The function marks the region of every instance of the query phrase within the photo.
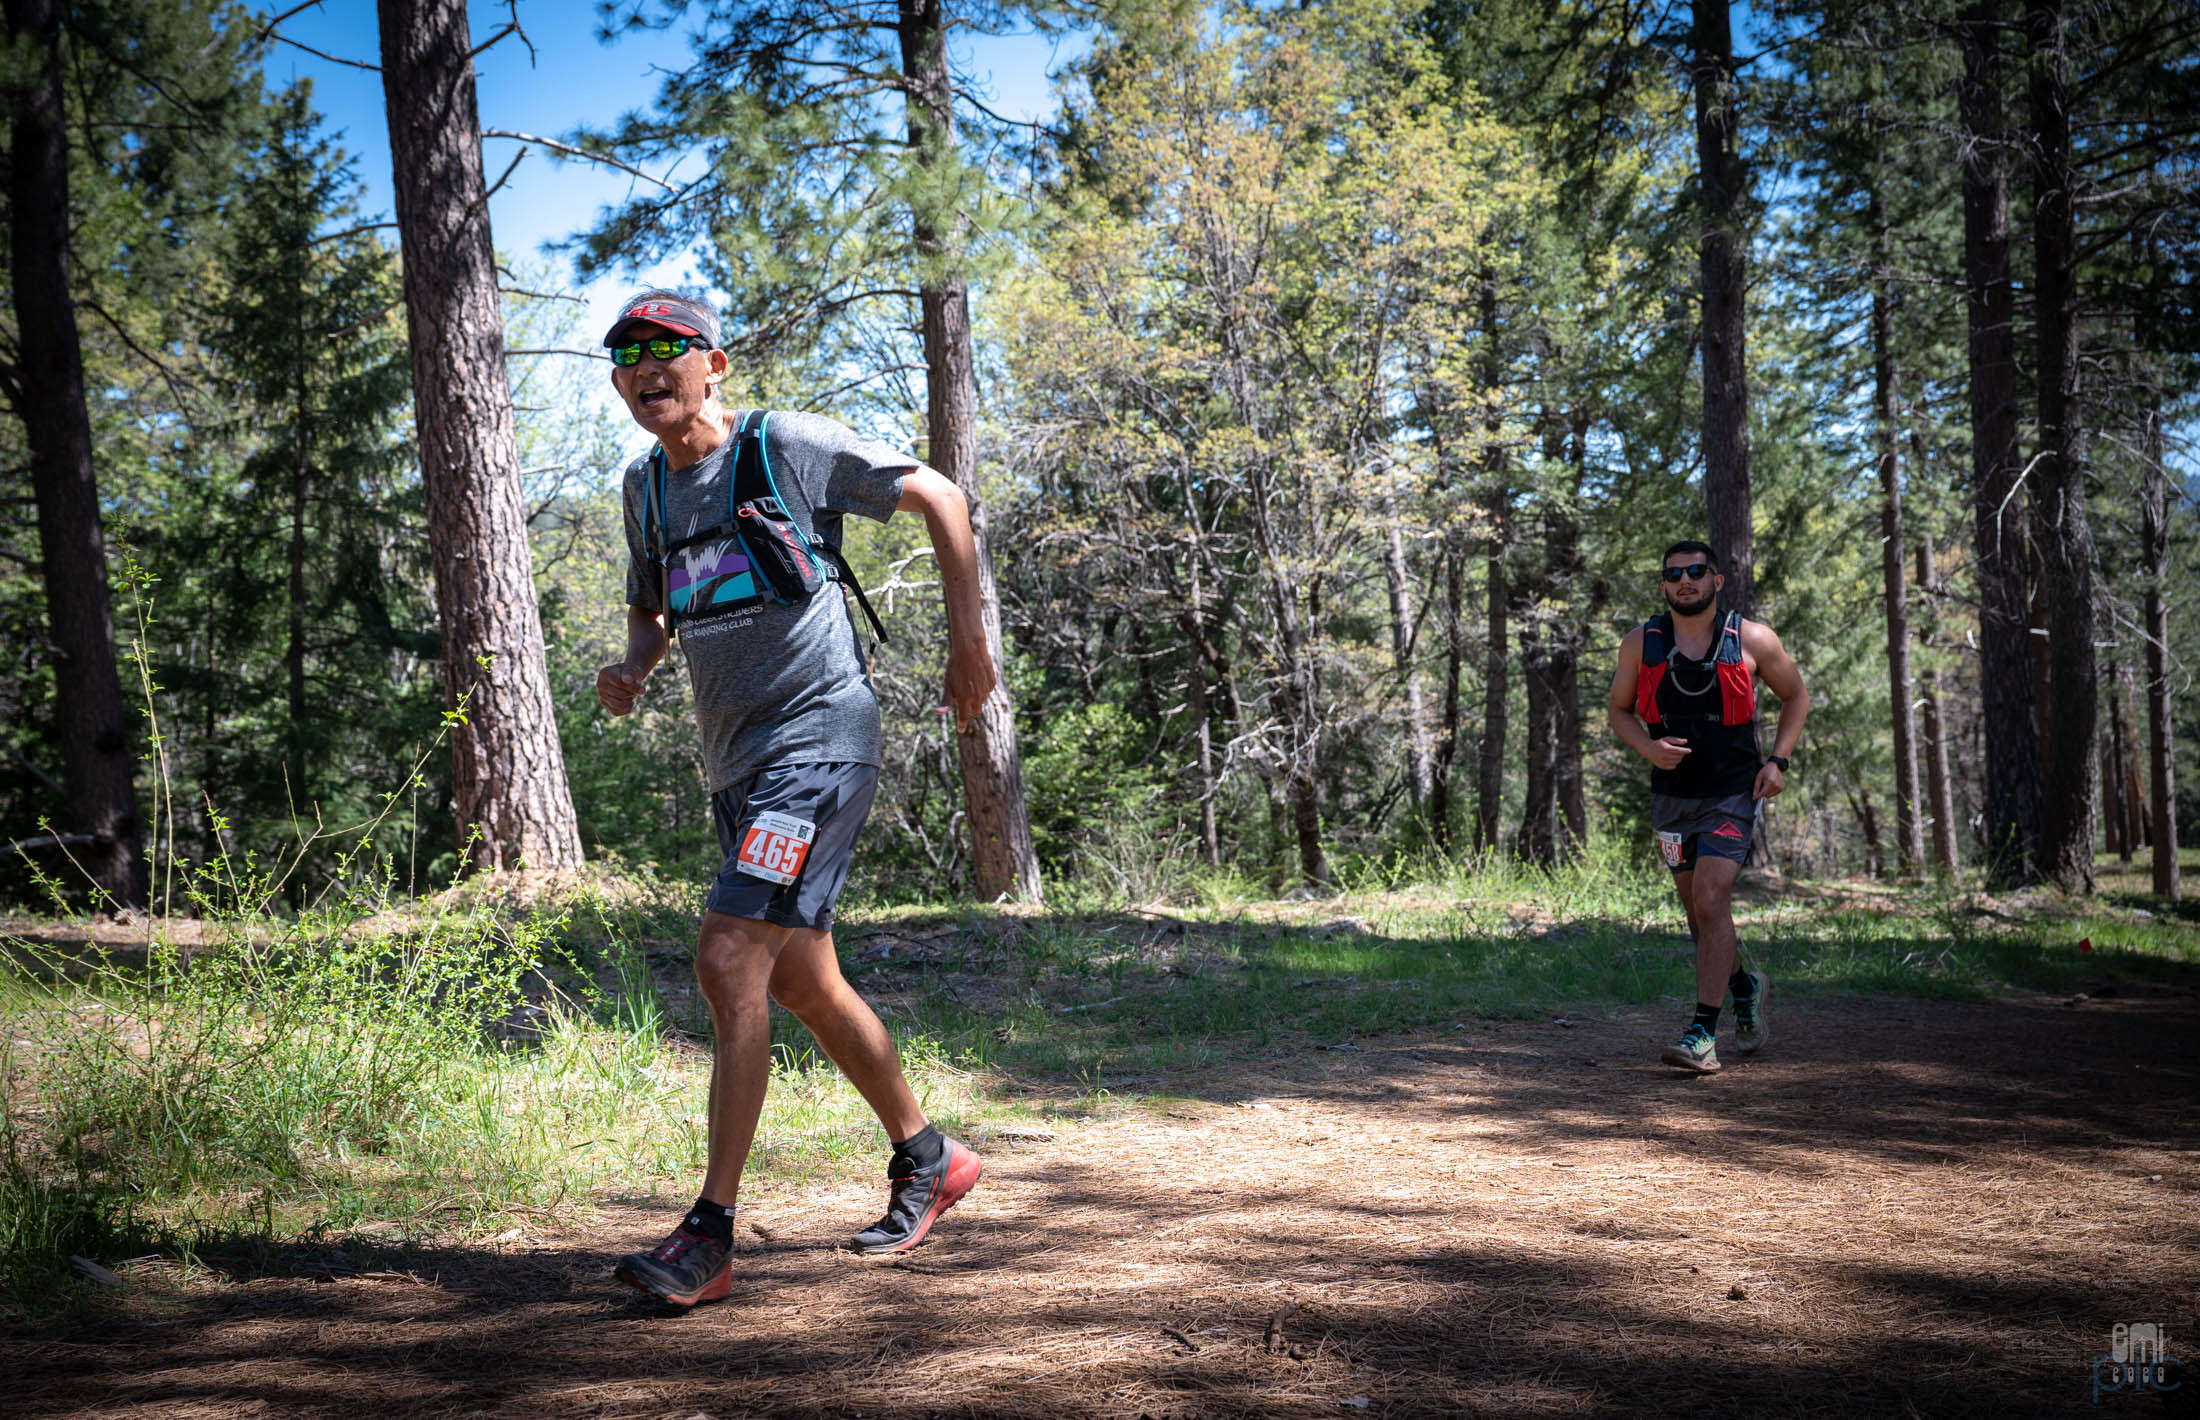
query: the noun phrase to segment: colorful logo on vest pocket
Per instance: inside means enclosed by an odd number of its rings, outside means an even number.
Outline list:
[[[717,606],[745,601],[758,595],[749,560],[733,538],[711,542],[676,553],[669,566],[669,599],[674,612],[681,615],[695,614]]]

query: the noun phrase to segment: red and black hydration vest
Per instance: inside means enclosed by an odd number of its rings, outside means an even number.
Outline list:
[[[1741,614],[1729,610],[1722,618],[1710,660],[1698,662],[1679,653],[1669,611],[1644,622],[1641,663],[1635,690],[1636,711],[1654,738],[1676,737],[1688,742],[1691,752],[1674,770],[1652,770],[1652,791],[1680,797],[1713,798],[1749,791],[1762,764],[1757,741],[1755,683],[1741,652]]]

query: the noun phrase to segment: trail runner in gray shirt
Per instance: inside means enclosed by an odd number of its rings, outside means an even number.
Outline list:
[[[597,696],[611,715],[629,714],[675,631],[688,659],[724,865],[711,886],[696,951],[696,972],[715,1030],[707,1165],[698,1202],[661,1245],[620,1259],[618,1278],[681,1307],[728,1296],[734,1204],[769,1079],[771,1001],[793,1012],[875,1111],[893,1144],[888,1212],[851,1244],[867,1255],[906,1252],[979,1180],[979,1157],[930,1125],[900,1068],[892,1038],[839,972],[831,933],[834,905],[875,790],[881,755],[880,715],[851,613],[839,587],[827,580],[808,600],[776,601],[733,525],[759,510],[731,506],[742,439],[759,439],[774,501],[809,544],[837,550],[845,513],[885,520],[901,510],[924,516],[942,578],[949,628],[945,697],[966,730],[998,679],[982,629],[974,541],[963,494],[941,473],[815,414],[731,410],[719,397],[729,367],[715,310],[689,294],[652,289],[627,300],[607,335],[614,388],[661,449],[627,469],[624,492],[629,559],[626,655],[598,672]]]

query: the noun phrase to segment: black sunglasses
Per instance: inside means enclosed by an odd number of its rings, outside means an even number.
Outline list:
[[[672,359],[690,349],[711,347],[709,341],[699,336],[671,338],[656,338],[610,349],[611,359],[615,366],[631,366],[638,363],[645,349],[650,356],[661,361]]]
[[[1682,566],[1668,566],[1662,569],[1663,580],[1667,583],[1677,583],[1685,579],[1693,581],[1704,579],[1713,569],[1708,563],[1698,562]]]

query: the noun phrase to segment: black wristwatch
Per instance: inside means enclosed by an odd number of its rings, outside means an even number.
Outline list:
[[[1784,776],[1789,770],[1789,758],[1781,755],[1772,755],[1767,757],[1768,762],[1779,767]]]

